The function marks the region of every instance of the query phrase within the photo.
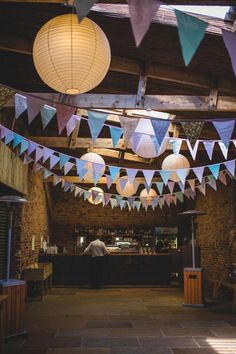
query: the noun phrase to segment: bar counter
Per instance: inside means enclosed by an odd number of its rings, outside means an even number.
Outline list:
[[[105,260],[103,280],[104,285],[157,285],[170,286],[171,273],[170,254],[164,254],[146,255],[135,253],[120,253],[118,254],[112,254],[108,256],[105,256]],[[53,285],[90,285],[90,260],[91,256],[82,256],[84,255],[73,253],[75,254],[43,254],[39,255],[39,262],[49,262],[53,263]]]

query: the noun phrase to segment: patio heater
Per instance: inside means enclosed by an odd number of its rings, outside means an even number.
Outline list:
[[[8,297],[3,307],[3,317],[5,325],[5,332],[4,334],[6,339],[10,339],[12,337],[23,335],[27,335],[28,333],[22,329],[22,324],[25,301],[26,289],[26,282],[22,280],[14,279],[10,279],[11,252],[12,234],[12,230],[14,209],[17,204],[22,204],[28,201],[24,198],[19,196],[11,195],[6,195],[1,197],[0,198],[0,203],[6,203],[9,212],[8,227],[7,250],[6,266],[5,279],[0,280],[0,292]]]
[[[204,307],[203,290],[203,268],[196,268],[195,251],[195,221],[197,216],[205,215],[205,213],[201,211],[195,210],[187,210],[187,211],[177,214],[181,216],[185,216],[190,218],[191,226],[192,260],[192,267],[184,268],[184,301],[183,306],[200,307]]]

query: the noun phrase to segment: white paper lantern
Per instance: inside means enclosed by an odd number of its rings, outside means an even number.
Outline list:
[[[138,183],[137,181],[133,181],[132,183],[128,181],[127,182],[125,186],[122,191],[122,189],[120,183],[120,179],[123,179],[128,180],[128,178],[127,176],[123,176],[118,179],[116,183],[116,189],[119,194],[123,196],[128,197],[134,195],[136,192],[138,187]]]
[[[151,205],[153,200],[153,198],[157,196],[157,194],[155,190],[151,188],[149,192],[145,189],[142,190],[140,194],[140,198],[146,198],[145,203],[147,205]]]
[[[89,91],[98,85],[104,78],[109,68],[111,56],[109,43],[106,36],[99,26],[88,18],[85,18],[79,23],[76,14],[65,14],[54,18],[44,24],[37,34],[33,46],[33,59],[36,70],[43,81],[50,87],[57,91],[65,94],[74,95],[80,94]]]
[[[180,154],[171,154],[164,159],[162,163],[162,170],[171,170],[184,169],[188,169],[187,174],[189,173],[190,164],[186,157]],[[177,173],[176,172],[172,172],[169,178],[171,180],[175,182],[181,181]]]
[[[95,187],[93,187],[90,189],[89,190],[91,193],[90,197],[87,200],[92,204],[97,205],[101,203],[102,203],[103,198],[104,194],[103,190],[101,188]],[[92,195],[92,190],[93,191],[99,192],[99,193],[95,199],[94,201]]]
[[[103,175],[105,171],[105,162],[104,160],[99,154],[90,152],[91,153],[87,153],[80,157],[81,160],[88,161],[85,166],[88,171],[84,176],[85,181],[86,180],[93,181],[94,179],[94,174],[93,163],[96,163],[104,166],[102,167],[101,171],[101,175]]]

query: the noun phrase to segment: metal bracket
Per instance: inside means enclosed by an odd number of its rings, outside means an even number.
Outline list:
[[[137,91],[136,102],[135,107],[138,108],[144,108],[145,96],[147,81],[147,67],[144,63],[143,66],[142,66],[139,78],[138,90]]]

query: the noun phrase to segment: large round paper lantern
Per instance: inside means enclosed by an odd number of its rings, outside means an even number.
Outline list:
[[[128,177],[126,176],[125,176],[118,178],[118,179],[116,183],[116,189],[119,194],[125,197],[129,197],[135,194],[137,190],[138,186],[138,183],[135,181],[132,182],[132,183],[128,181]],[[127,181],[124,188],[122,190],[120,182],[120,179],[124,179],[127,180]]]
[[[188,169],[187,174],[189,173],[190,164],[186,157],[180,154],[171,154],[164,159],[162,163],[162,169],[165,170],[171,170],[184,169]],[[181,181],[177,173],[176,172],[172,172],[170,175],[169,179],[175,182]]]
[[[90,197],[87,200],[92,204],[97,205],[101,203],[102,203],[103,198],[104,194],[103,190],[101,188],[95,187],[93,187],[90,189],[89,190],[91,193]],[[99,193],[95,199],[94,201],[92,195],[92,190],[93,191],[99,192]]]
[[[89,170],[88,171],[84,176],[84,179],[87,180],[93,181],[94,179],[94,172],[93,163],[97,163],[98,164],[103,165],[103,166],[100,171],[100,174],[103,175],[105,171],[105,162],[104,160],[99,154],[90,152],[91,153],[87,153],[80,157],[81,160],[88,161],[88,163],[86,163],[85,168]]]
[[[155,190],[151,188],[149,192],[145,189],[142,190],[140,194],[140,198],[146,198],[145,200],[145,204],[147,205],[151,205],[153,200],[153,198],[157,196],[157,194]]]
[[[99,26],[88,18],[85,18],[79,23],[76,14],[65,14],[54,18],[48,21],[39,31],[36,36],[33,46],[33,59],[36,70],[43,81],[50,87],[57,91],[65,94],[74,95],[80,94],[89,91],[98,85],[104,78],[109,68],[111,56],[109,43],[106,36]]]

